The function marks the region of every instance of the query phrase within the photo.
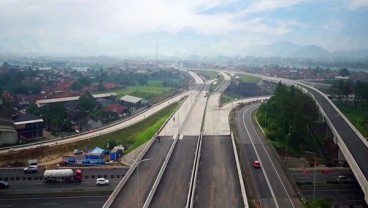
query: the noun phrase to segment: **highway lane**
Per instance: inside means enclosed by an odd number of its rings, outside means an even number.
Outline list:
[[[167,207],[185,207],[187,202],[187,195],[189,191],[189,187],[191,175],[195,153],[196,146],[198,141],[198,136],[184,136],[176,145],[159,185],[156,191],[152,201],[150,207],[156,208]]]
[[[260,104],[254,104],[244,107],[237,116],[237,122],[240,138],[241,139],[240,144],[241,145],[239,153],[242,167],[249,179],[246,179],[252,188],[253,196],[260,207],[278,207],[282,208],[295,207],[301,207],[302,205],[297,195],[283,170],[282,166],[274,155],[270,144],[265,140],[259,136],[259,132],[256,130],[255,125],[252,119],[252,113]],[[254,160],[259,160],[261,163],[261,169],[255,169],[251,167]]]
[[[107,199],[108,195],[101,196],[100,194],[95,196],[85,196],[63,197],[56,197],[34,198],[27,198],[5,199],[0,199],[0,207],[17,208],[56,208],[54,207],[61,208],[81,208],[79,207],[88,208],[92,208],[101,207]]]
[[[194,207],[217,207],[221,208],[226,207],[242,207],[244,206],[241,192],[239,179],[237,173],[235,161],[235,157],[233,153],[233,148],[230,136],[204,136],[203,140],[197,181],[196,194],[194,202]]]
[[[356,133],[339,114],[326,98],[312,88],[306,88],[317,100],[319,104],[323,110],[327,115],[335,128],[339,134],[352,155],[354,159],[357,163],[364,176],[367,181],[368,179],[368,164],[366,161],[368,157],[368,149],[367,144],[362,141]]]
[[[6,180],[9,184],[9,188],[0,190],[0,198],[7,199],[5,198],[24,197],[65,196],[72,196],[78,193],[78,195],[89,195],[98,193],[105,194],[112,192],[123,177],[127,171],[127,168],[100,169],[96,170],[83,170],[83,179],[81,183],[46,183],[44,180],[42,175],[43,171],[35,174],[25,174],[19,170],[5,171],[3,168],[0,173],[0,180]],[[109,180],[109,184],[105,186],[96,186],[96,180],[99,177],[103,177]]]
[[[118,194],[113,203],[111,207],[114,208],[122,207],[126,208],[133,207],[142,207],[152,187],[166,156],[173,141],[172,137],[163,137],[162,135],[160,142],[155,141],[147,152],[142,160],[147,159],[152,159],[147,161],[146,161],[137,166],[139,169],[139,174],[137,173],[138,169],[135,170],[125,185]]]

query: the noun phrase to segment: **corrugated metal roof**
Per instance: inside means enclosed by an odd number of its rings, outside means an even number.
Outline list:
[[[136,103],[142,100],[142,98],[132,96],[128,95],[126,95],[121,98],[119,99],[122,101],[124,101],[132,103]]]
[[[74,96],[76,97],[70,97],[60,98],[48,99],[38,100],[37,99],[36,104],[45,104],[61,102],[74,101],[78,100],[79,98],[79,96]],[[117,94],[115,93],[104,93],[102,94],[97,94],[91,95],[95,98],[101,98],[113,96],[117,96]]]

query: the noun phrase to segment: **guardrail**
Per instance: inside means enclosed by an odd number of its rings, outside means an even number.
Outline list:
[[[186,208],[192,208],[194,205],[195,196],[196,186],[197,185],[196,183],[198,175],[199,164],[201,153],[202,142],[203,136],[203,132],[201,132],[199,136],[199,140],[198,140],[196,152],[194,162],[190,184],[190,187],[188,192]]]
[[[160,128],[157,132],[150,140],[148,144],[140,154],[133,164],[124,177],[119,183],[103,206],[103,208],[109,208],[112,204],[114,200],[123,187],[126,183],[132,174],[135,170],[138,165],[140,160],[143,158],[146,153],[150,148],[155,141],[156,140],[156,136],[159,134],[170,119],[176,112],[181,106],[184,102],[182,102],[177,108],[169,117],[165,122]]]
[[[233,148],[235,159],[237,170],[239,180],[240,184],[241,191],[243,199],[244,207],[248,208],[249,206],[245,189],[244,183],[240,166],[239,159],[235,143],[233,134],[231,131],[231,137]]]
[[[207,96],[206,103],[203,116],[202,119],[199,138],[197,145],[192,171],[191,179],[190,180],[190,184],[187,197],[187,201],[186,208],[192,208],[194,204],[195,195],[197,176],[198,178],[198,173],[200,157],[202,144],[204,122],[206,114],[207,104],[208,106],[208,101],[210,96]]]
[[[161,181],[162,177],[163,174],[166,169],[168,163],[170,159],[175,146],[179,137],[179,135],[178,136],[171,147],[165,160],[156,179],[146,200],[143,207],[148,207],[150,204],[156,191],[160,181]],[[197,96],[196,96],[193,104],[192,104],[188,114],[187,115],[184,120],[179,130],[179,133],[181,132],[188,118],[189,113],[192,111],[194,105],[197,101],[200,93],[203,89],[204,88],[204,84],[201,85],[200,91]]]
[[[177,135],[172,145],[171,146],[163,164],[153,185],[145,202],[143,206],[144,208],[148,208],[151,202],[159,184],[162,178],[163,174],[165,171],[168,163],[171,157],[173,151],[179,138],[179,135]]]
[[[172,97],[158,103],[157,103],[151,107],[135,115],[125,119],[119,120],[113,122],[96,129],[91,130],[93,131],[83,132],[81,133],[59,138],[36,142],[25,144],[12,146],[4,147],[0,148],[0,151],[5,150],[11,150],[12,152],[16,152],[18,148],[31,147],[29,146],[41,145],[41,146],[46,143],[55,142],[59,142],[60,145],[63,140],[63,144],[73,142],[75,141],[65,141],[65,140],[74,138],[79,137],[85,135],[92,134],[89,136],[87,136],[83,138],[83,140],[107,134],[112,132],[113,131],[109,131],[102,133],[104,134],[96,134],[97,131],[99,131],[121,124],[137,117],[143,114],[147,111],[164,103],[172,99],[178,98],[182,96],[186,93],[188,93],[188,91],[184,91],[184,92],[178,94]],[[137,121],[132,123],[128,125],[123,126],[119,129],[125,128],[129,126],[133,125],[141,121]],[[57,145],[57,143],[54,144]],[[117,130],[112,130],[115,131]]]

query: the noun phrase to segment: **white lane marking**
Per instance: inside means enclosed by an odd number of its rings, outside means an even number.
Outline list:
[[[257,157],[259,161],[263,164],[260,157],[259,156],[258,152],[255,146],[251,136],[250,135],[248,129],[245,124],[245,113],[251,108],[248,108],[244,111],[243,116],[243,124],[246,131],[250,140]],[[265,177],[267,184],[269,188],[274,202],[277,208],[279,208],[279,206],[276,199],[275,195],[271,186],[270,183],[269,179],[264,169],[265,168],[261,168],[262,171]]]
[[[262,146],[274,169],[276,174],[278,177],[278,178],[282,185],[284,190],[287,195],[290,202],[293,207],[295,208],[295,207],[291,199],[289,194],[286,189],[283,182],[282,181],[280,176],[277,171],[275,166],[271,159],[270,154],[269,156],[268,152],[265,147],[261,139],[258,135],[259,134],[256,134],[258,139],[260,142]],[[253,128],[254,130],[255,128],[252,122],[251,123],[251,124]]]

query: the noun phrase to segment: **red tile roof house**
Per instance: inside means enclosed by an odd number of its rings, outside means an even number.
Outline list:
[[[109,104],[104,108],[104,112],[110,113],[109,114],[109,118],[112,119],[117,119],[121,117],[122,117],[123,113],[127,112],[126,111],[126,108],[123,107],[119,105],[113,104]]]

